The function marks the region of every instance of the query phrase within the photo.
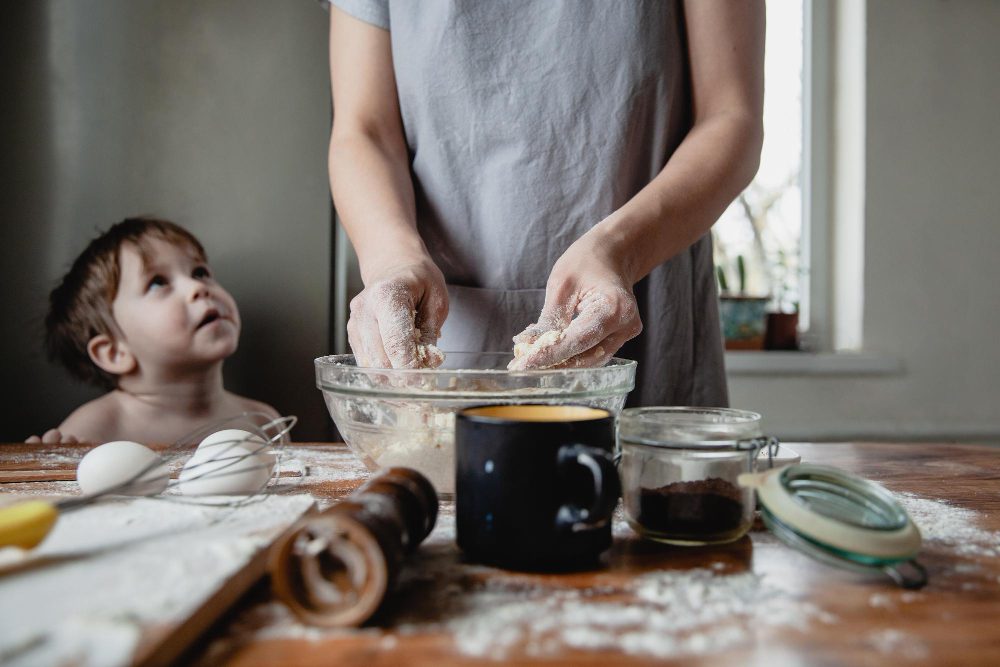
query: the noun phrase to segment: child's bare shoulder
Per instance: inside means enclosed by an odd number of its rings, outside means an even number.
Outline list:
[[[267,415],[269,419],[274,419],[281,416],[277,410],[268,404],[241,396],[234,394],[230,394],[231,399],[238,405],[240,410],[244,412],[259,412]]]
[[[114,391],[86,403],[76,409],[60,424],[59,429],[64,436],[69,435],[74,436],[78,441],[97,443],[104,442],[115,438],[121,427],[123,416],[123,409],[121,401]]]

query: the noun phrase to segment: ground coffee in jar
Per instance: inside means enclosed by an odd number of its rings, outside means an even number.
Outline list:
[[[744,536],[753,522],[754,492],[737,484],[739,476],[754,469],[756,455],[767,440],[762,434],[759,414],[740,410],[713,408],[664,407],[627,409],[619,416],[618,443],[621,455],[620,470],[626,520],[643,537],[663,542],[684,545],[698,545],[730,542]]]
[[[707,538],[714,540],[724,536],[744,533],[748,527],[742,495],[739,488],[722,478],[710,478],[705,480],[676,482],[653,488],[641,487],[639,493],[639,511],[636,519],[646,530],[680,539],[699,541]]]

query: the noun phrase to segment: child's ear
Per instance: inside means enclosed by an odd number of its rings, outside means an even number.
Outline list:
[[[99,334],[88,342],[87,349],[90,359],[102,370],[112,375],[119,376],[128,374],[135,369],[137,362],[125,343],[118,341],[106,334]]]

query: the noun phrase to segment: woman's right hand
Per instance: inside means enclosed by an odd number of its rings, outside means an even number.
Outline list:
[[[407,368],[436,367],[444,360],[435,346],[448,312],[448,296],[442,272],[428,256],[393,261],[383,269],[372,272],[364,290],[351,301],[347,327],[349,343],[359,366],[389,368]]]

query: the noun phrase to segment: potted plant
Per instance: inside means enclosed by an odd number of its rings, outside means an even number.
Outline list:
[[[786,252],[779,248],[776,254],[776,260],[771,267],[771,285],[777,285],[777,293],[773,304],[767,313],[764,348],[768,350],[799,350],[798,332],[799,314],[799,304],[791,279],[795,272]]]
[[[798,308],[797,303],[798,237],[772,229],[776,208],[798,180],[797,169],[781,181],[773,184],[755,181],[739,196],[727,212],[732,220],[740,220],[745,226],[741,235],[722,236],[713,228],[713,248],[720,293],[720,318],[727,349],[797,349]],[[732,273],[735,269],[738,279],[739,291],[730,289]],[[774,295],[773,308],[767,308],[772,299],[764,294]],[[771,322],[769,335],[767,322]],[[752,275],[748,278],[748,267]]]
[[[746,263],[743,255],[737,255],[736,262],[739,292],[730,291],[726,272],[722,266],[716,267],[720,293],[720,321],[726,350],[757,350],[764,349],[767,307],[770,297],[766,296],[753,296],[746,293],[747,275]]]

